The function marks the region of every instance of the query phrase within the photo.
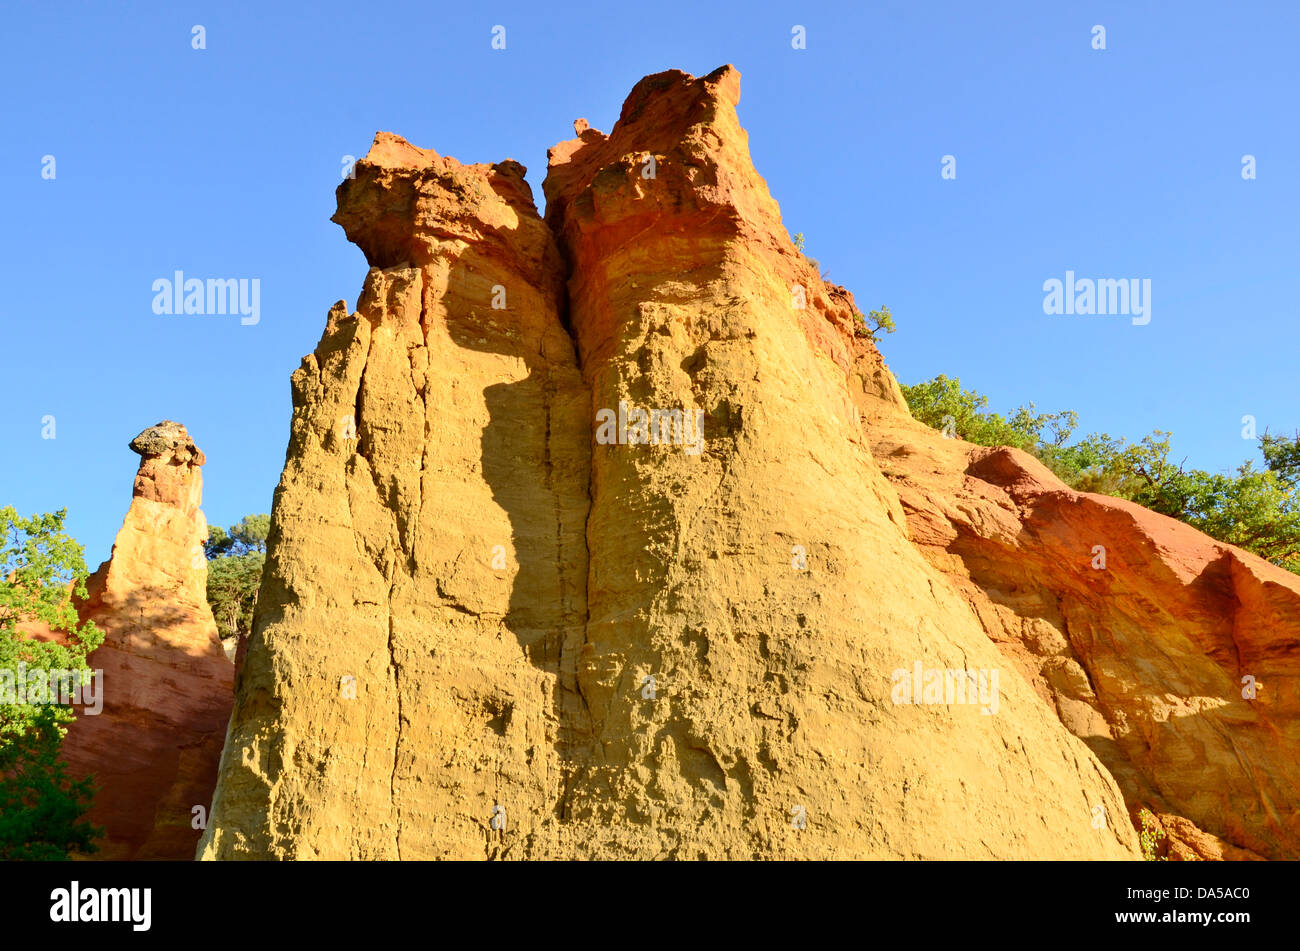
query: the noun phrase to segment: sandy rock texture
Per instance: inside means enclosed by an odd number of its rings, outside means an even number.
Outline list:
[[[207,568],[202,546],[207,537],[207,524],[201,509],[203,456],[182,424],[165,421],[136,436],[129,447],[141,457],[130,506],[110,557],[87,581],[87,600],[77,605],[81,621],[91,621],[106,634],[104,643],[87,657],[90,668],[103,670],[103,709],[98,715],[86,715],[81,708],[64,741],[63,754],[74,778],[94,774],[98,789],[88,819],[107,830],[94,859],[190,860],[201,833],[194,821],[207,818],[233,697],[234,667],[223,653],[206,595]]]
[[[590,458],[588,404],[570,337],[561,324],[564,266],[516,162],[467,166],[382,133],[339,191],[338,221],[372,264],[355,313],[336,303],[318,347],[293,376],[294,415],[284,474],[276,493],[259,614],[240,674],[237,705],[205,854],[309,858],[466,858],[494,852],[554,811],[582,710],[572,674],[585,623],[587,480]],[[507,836],[486,834],[500,804]]]
[[[293,377],[294,416],[255,629],[244,663],[212,821],[199,852],[213,858],[1135,856],[1137,838],[1125,820],[1092,828],[1094,806],[1122,819],[1125,807],[1113,779],[1016,672],[1003,668],[996,715],[970,704],[894,704],[892,672],[903,667],[995,669],[1003,660],[968,605],[908,540],[905,513],[873,460],[849,384],[898,395],[877,357],[852,336],[852,297],[823,283],[791,246],[737,124],[738,73],[728,68],[701,79],[667,72],[638,83],[609,137],[578,122],[579,138],[552,149],[546,223],[539,218],[517,162],[467,166],[383,133],[339,193],[338,220],[372,265],[355,312],[335,304],[320,344]],[[639,442],[638,410],[666,411],[652,443]],[[602,411],[631,418],[612,442]],[[806,304],[792,307],[791,283],[802,281]]]
[[[859,324],[854,298],[795,250],[738,122],[739,73],[726,66],[700,79],[672,70],[638,82],[609,135],[578,119],[574,137],[550,150],[543,221],[517,162],[467,166],[383,132],[338,192],[337,220],[371,265],[355,310],[335,303],[320,342],[292,378],[294,414],[253,632],[244,659],[203,858],[1138,858],[1131,812],[1150,805],[1182,848],[1210,858],[1287,855],[1295,830],[1294,784],[1283,760],[1294,732],[1295,584],[1268,566],[1120,502],[1071,494],[1024,458],[947,440],[911,420],[897,384]],[[1260,671],[1264,703],[1232,700],[1237,671]],[[1089,574],[1091,544],[1108,545],[1108,574]]]
[[[1084,739],[1119,784],[1134,816],[1144,806],[1156,815],[1169,839],[1170,857],[1213,859],[1294,858],[1300,855],[1300,682],[1300,578],[1243,550],[1217,542],[1182,523],[1116,498],[1071,491],[1035,459],[1015,449],[987,449],[949,438],[891,412],[867,409],[874,450],[899,494],[918,546],[961,589],[989,635],[1028,678],[1070,731]]]

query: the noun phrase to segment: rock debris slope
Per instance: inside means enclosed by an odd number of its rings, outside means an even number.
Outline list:
[[[727,66],[701,79],[671,70],[638,82],[609,136],[577,121],[577,137],[551,149],[543,222],[517,162],[467,166],[383,132],[338,192],[337,220],[372,265],[354,313],[335,303],[318,347],[293,375],[294,414],[253,634],[242,668],[210,826],[198,849],[202,858],[1137,858],[1138,843],[1109,753],[1061,717],[1039,674],[990,634],[987,605],[918,532],[917,509],[880,459],[883,427],[910,420],[896,384],[870,342],[854,334],[854,302],[794,249],[738,125],[739,73]]]

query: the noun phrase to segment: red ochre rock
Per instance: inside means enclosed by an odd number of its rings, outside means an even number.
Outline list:
[[[61,748],[73,777],[93,774],[98,787],[88,819],[107,830],[92,858],[191,860],[201,831],[194,823],[207,817],[233,697],[234,667],[224,654],[206,597],[206,521],[200,507],[204,458],[182,425],[166,420],[136,436],[130,447],[141,456],[130,506],[110,556],[87,581],[87,599],[77,606],[81,621],[92,621],[105,635],[104,643],[87,657],[90,668],[102,670],[102,712],[87,716],[80,707]]]

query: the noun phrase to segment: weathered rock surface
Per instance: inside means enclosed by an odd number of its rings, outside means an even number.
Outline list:
[[[544,224],[516,162],[466,166],[383,133],[340,191],[337,220],[373,265],[354,313],[336,303],[319,346],[293,376],[294,415],[255,625],[242,670],[203,857],[360,858],[485,857],[1136,857],[1138,844],[1116,781],[991,641],[963,593],[911,543],[905,509],[873,458],[860,407],[902,403],[896,386],[870,345],[852,335],[854,303],[794,251],[737,123],[738,74],[728,67],[700,80],[672,71],[639,82],[610,136],[576,122],[578,138],[552,149]],[[993,703],[895,704],[893,672],[914,667],[1000,672]],[[685,433],[659,418],[650,443],[639,410],[680,411]],[[703,412],[703,442],[691,440],[696,411]],[[620,409],[632,442],[617,438]],[[1112,821],[1093,828],[1098,806]]]
[[[904,512],[874,463],[846,382],[862,358],[851,330],[855,307],[847,292],[824,284],[792,246],[764,182],[754,171],[736,114],[740,76],[728,67],[701,79],[666,72],[638,83],[608,138],[591,129],[552,150],[547,216],[570,260],[569,313],[595,408],[630,406],[702,408],[707,449],[698,456],[665,447],[597,446],[593,456],[587,639],[578,681],[593,713],[597,755],[573,782],[569,814],[590,823],[587,840],[608,853],[627,855],[901,857],[1124,856],[1133,850],[1128,827],[1089,828],[1091,807],[1118,808],[1110,780],[1014,675],[1002,678],[1000,711],[986,716],[979,706],[911,706],[892,703],[892,671],[914,667],[988,671],[1001,662],[969,610],[908,542]],[[648,704],[635,687],[652,674],[661,698]],[[792,830],[791,811],[802,806],[808,828]]]
[[[1299,579],[1182,525],[1117,500],[1071,492],[1026,455],[951,441],[912,420],[893,377],[857,326],[855,301],[794,249],[738,125],[739,75],[728,66],[700,79],[673,70],[638,82],[608,136],[578,119],[574,138],[551,149],[543,223],[517,162],[467,166],[383,132],[338,192],[338,221],[372,264],[354,314],[336,303],[319,344],[293,376],[294,415],[255,623],[242,664],[211,824],[198,850],[206,858],[730,858],[773,857],[1132,858],[1140,853],[1130,816],[1151,808],[1180,858],[1296,857]],[[900,702],[915,672],[921,703]],[[1256,698],[1242,696],[1244,676],[1262,685]],[[985,694],[965,698],[968,671]]]
[[[233,697],[233,666],[223,653],[206,596],[206,521],[200,509],[204,458],[183,426],[166,420],[138,435],[129,446],[142,457],[134,484],[133,499],[110,556],[87,581],[87,599],[77,606],[82,621],[91,620],[105,635],[104,643],[87,658],[90,668],[102,670],[103,709],[97,716],[79,712],[63,744],[63,753],[75,778],[94,773],[98,787],[88,819],[107,830],[94,859],[191,859],[199,836],[192,807],[201,805],[206,819]]]
[[[294,412],[285,469],[275,497],[267,565],[253,634],[240,672],[237,703],[204,855],[363,858],[473,857],[506,847],[486,833],[495,805],[503,805],[511,843],[520,824],[537,824],[556,809],[581,708],[572,674],[583,633],[587,555],[584,540],[590,448],[589,398],[578,372],[572,343],[561,323],[563,264],[516,162],[466,166],[383,133],[340,190],[337,220],[373,264],[354,314],[336,303],[319,345],[293,376]]]
[[[966,596],[987,631],[1072,732],[1084,740],[1117,780],[1133,813],[1147,806],[1170,837],[1172,858],[1300,858],[1300,578],[1235,547],[1219,543],[1181,523],[1119,499],[1071,491],[1035,459],[1014,449],[991,450],[948,438],[905,417],[865,405],[874,450],[906,509],[914,541]]]

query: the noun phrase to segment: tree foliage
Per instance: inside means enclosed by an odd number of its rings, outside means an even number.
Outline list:
[[[245,554],[220,557],[210,560],[208,568],[207,597],[215,618],[220,636],[224,640],[234,636],[246,637],[251,632],[253,614],[266,555],[261,552],[250,552]]]
[[[873,310],[865,316],[860,313],[855,313],[855,336],[868,337],[874,342],[878,342],[878,333],[894,333],[897,329],[888,306],[885,306],[878,310]]]
[[[13,507],[0,508],[0,671],[8,671],[16,686],[20,671],[25,679],[46,677],[50,671],[70,671],[83,678],[90,672],[85,657],[103,642],[103,634],[90,622],[80,623],[72,597],[84,598],[87,572],[82,547],[63,531],[66,510],[21,518]],[[71,851],[96,852],[93,842],[103,831],[83,819],[93,796],[93,778],[71,781],[58,754],[68,726],[75,718],[70,707],[58,703],[59,696],[45,697],[47,702],[11,702],[8,696],[0,704],[0,860],[65,860]],[[41,622],[63,635],[64,643],[35,640],[18,628],[23,622]]]
[[[1032,453],[1072,488],[1124,498],[1183,521],[1221,541],[1236,545],[1300,574],[1300,433],[1290,437],[1265,434],[1259,439],[1264,468],[1247,461],[1231,474],[1216,474],[1186,467],[1171,460],[1171,432],[1157,430],[1135,443],[1096,432],[1070,443],[1079,418],[1074,411],[1039,414],[1032,403],[1020,407],[1009,418],[987,410],[987,397],[961,387],[959,379],[942,376],[902,389],[915,419],[973,443],[988,446],[1011,446]]]
[[[267,514],[246,515],[240,522],[225,529],[215,526],[209,528],[209,538],[205,546],[206,555],[210,559],[228,556],[240,556],[252,552],[265,552],[271,517]]]
[[[205,550],[209,559],[207,595],[222,640],[236,636],[245,637],[251,633],[253,615],[265,559],[266,544],[270,523],[269,514],[247,515],[238,523],[226,530],[211,526]]]

